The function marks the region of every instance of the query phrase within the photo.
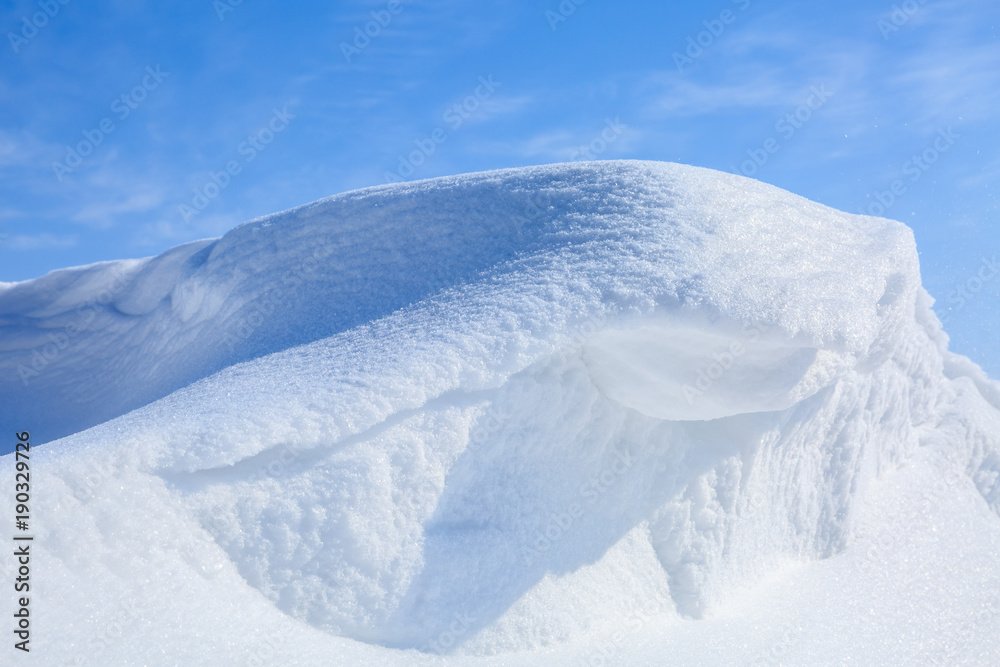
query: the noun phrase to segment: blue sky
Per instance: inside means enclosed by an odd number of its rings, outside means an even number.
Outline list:
[[[204,0],[175,2],[39,0],[2,3],[0,59],[0,281],[24,280],[64,266],[155,254],[184,241],[218,235],[251,218],[357,187],[487,169],[582,159],[638,158],[672,161],[743,173],[842,210],[883,214],[913,226],[921,253],[923,277],[957,349],[1000,378],[1000,274],[988,266],[1000,253],[997,189],[1000,178],[1000,3],[990,0],[809,3],[724,0],[700,3],[580,0],[459,2],[454,0],[266,3],[253,0]]]

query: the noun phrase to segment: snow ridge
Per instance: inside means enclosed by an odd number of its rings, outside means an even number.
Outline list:
[[[192,580],[209,595],[237,589],[251,627],[276,614],[304,632],[355,640],[337,647],[389,663],[430,653],[482,656],[541,650],[612,632],[618,617],[637,627],[711,618],[738,596],[788,564],[830,559],[849,550],[872,487],[926,450],[953,461],[995,515],[1000,513],[1000,390],[970,362],[951,353],[921,282],[913,234],[899,222],[842,213],[743,177],[666,163],[619,161],[497,171],[359,190],[247,223],[218,240],[194,242],[154,258],[69,269],[0,290],[5,429],[26,418],[48,439],[70,435],[41,449],[47,507],[45,554],[54,562],[52,584],[87,591],[83,576],[114,580],[126,593],[143,580],[164,589]],[[69,342],[23,383],[20,376],[53,331]],[[86,621],[66,619],[70,637],[86,632]]]

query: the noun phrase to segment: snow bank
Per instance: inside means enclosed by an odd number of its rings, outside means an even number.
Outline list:
[[[946,494],[983,511],[975,535],[983,550],[1000,543],[1000,391],[969,361],[952,355],[920,282],[916,250],[910,230],[897,222],[842,213],[746,178],[691,167],[647,162],[605,162],[498,171],[361,190],[247,223],[217,240],[187,244],[155,258],[70,269],[0,288],[2,427],[34,431],[39,574],[37,612],[39,654],[72,657],[99,636],[100,664],[135,664],[366,664],[461,662],[557,664],[613,654],[630,663],[657,664],[652,655],[668,648],[694,664],[714,650],[750,661],[764,647],[724,640],[722,621],[746,596],[792,564],[833,562],[856,549],[865,525],[888,527],[870,503],[896,475],[934,452],[956,472]],[[950,578],[972,592],[1000,581],[1000,564]],[[950,528],[959,510],[913,530]],[[111,621],[133,628],[115,639],[99,634]],[[809,628],[796,629],[796,646],[810,656]],[[694,622],[707,644],[684,644]],[[889,653],[895,658],[921,654],[912,644]],[[120,619],[130,600],[143,607]],[[887,610],[906,609],[902,595]]]

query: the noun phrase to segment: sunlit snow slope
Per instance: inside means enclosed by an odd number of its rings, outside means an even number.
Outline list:
[[[652,162],[605,162],[507,170],[365,189],[250,222],[218,239],[187,244],[157,257],[70,269],[0,289],[0,422],[4,434],[31,430],[37,572],[33,658],[46,665],[84,656],[83,664],[775,664],[905,664],[936,657],[995,655],[1000,645],[1000,390],[969,361],[952,354],[922,288],[913,236],[902,223],[838,212],[753,180],[698,168]]]

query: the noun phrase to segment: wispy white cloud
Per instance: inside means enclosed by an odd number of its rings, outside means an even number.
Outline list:
[[[662,89],[648,104],[644,111],[654,115],[693,116],[735,109],[774,107],[789,104],[798,90],[793,91],[790,85],[767,75],[750,80],[709,83],[698,82],[673,74],[656,74],[649,79],[651,84],[659,84]]]
[[[994,45],[964,44],[961,36],[956,36],[949,46],[922,52],[906,58],[899,72],[889,80],[893,86],[909,95],[916,114],[914,122],[936,125],[946,122],[982,120],[995,118],[1000,99],[1000,53]]]
[[[822,84],[838,92],[837,106],[842,114],[850,103],[857,108],[864,107],[870,98],[862,85],[873,59],[873,46],[861,40],[826,35],[803,23],[787,8],[773,11],[730,31],[707,51],[696,67],[680,72],[674,67],[649,73],[641,82],[638,90],[645,103],[642,111],[654,117],[673,117],[686,118],[724,112],[797,106],[802,103],[803,91],[812,85]]]
[[[538,134],[523,140],[506,144],[510,154],[518,155],[527,158],[539,158],[568,159],[573,150],[574,134],[564,130],[556,130]],[[490,150],[502,149],[502,146],[491,145]]]
[[[46,158],[56,154],[61,147],[55,144],[43,142],[28,132],[11,132],[0,128],[0,174],[5,170],[21,170],[46,164]]]
[[[836,92],[836,100],[824,109],[824,117],[840,126],[844,134],[853,139],[878,133],[884,127],[903,122],[907,133],[920,134],[935,131],[945,123],[993,118],[1000,101],[1000,54],[993,39],[981,39],[983,3],[978,0],[956,0],[924,4],[901,28],[889,47],[875,26],[894,10],[891,1],[866,16],[871,30],[832,34],[806,22],[802,13],[789,6],[761,16],[729,32],[709,49],[694,69],[681,73],[671,69],[650,73],[636,90],[644,101],[643,112],[652,118],[689,118],[713,114],[799,105],[804,89],[821,82]]]
[[[78,237],[74,235],[57,235],[49,233],[44,233],[33,235],[15,234],[2,239],[2,244],[5,249],[22,251],[66,248],[75,246],[78,242]]]
[[[206,213],[188,222],[184,222],[172,217],[159,219],[140,225],[132,236],[133,243],[140,247],[146,247],[161,246],[164,241],[173,242],[181,242],[197,238],[212,238],[221,236],[246,220],[239,216],[231,213],[211,214]]]
[[[993,186],[1000,182],[1000,158],[996,158],[981,167],[979,171],[961,178],[956,184],[960,189],[966,190],[970,190],[986,186]]]
[[[483,151],[503,153],[532,161],[558,162],[588,159],[607,159],[629,155],[641,140],[643,134],[639,129],[631,127],[623,118],[617,124],[613,118],[590,125],[576,127],[572,131],[564,129],[546,131],[516,142],[491,142],[480,147]],[[611,137],[609,142],[604,137]],[[609,128],[609,120],[613,127]]]
[[[119,191],[105,193],[104,197],[87,202],[71,217],[72,221],[79,222],[101,228],[107,228],[121,222],[123,217],[132,214],[149,212],[158,208],[165,202],[163,189],[147,186],[139,192]]]
[[[517,96],[505,96],[499,95],[487,99],[481,103],[479,107],[469,118],[467,122],[481,122],[499,116],[510,115],[522,112],[531,106],[534,101],[533,97],[525,95]]]

